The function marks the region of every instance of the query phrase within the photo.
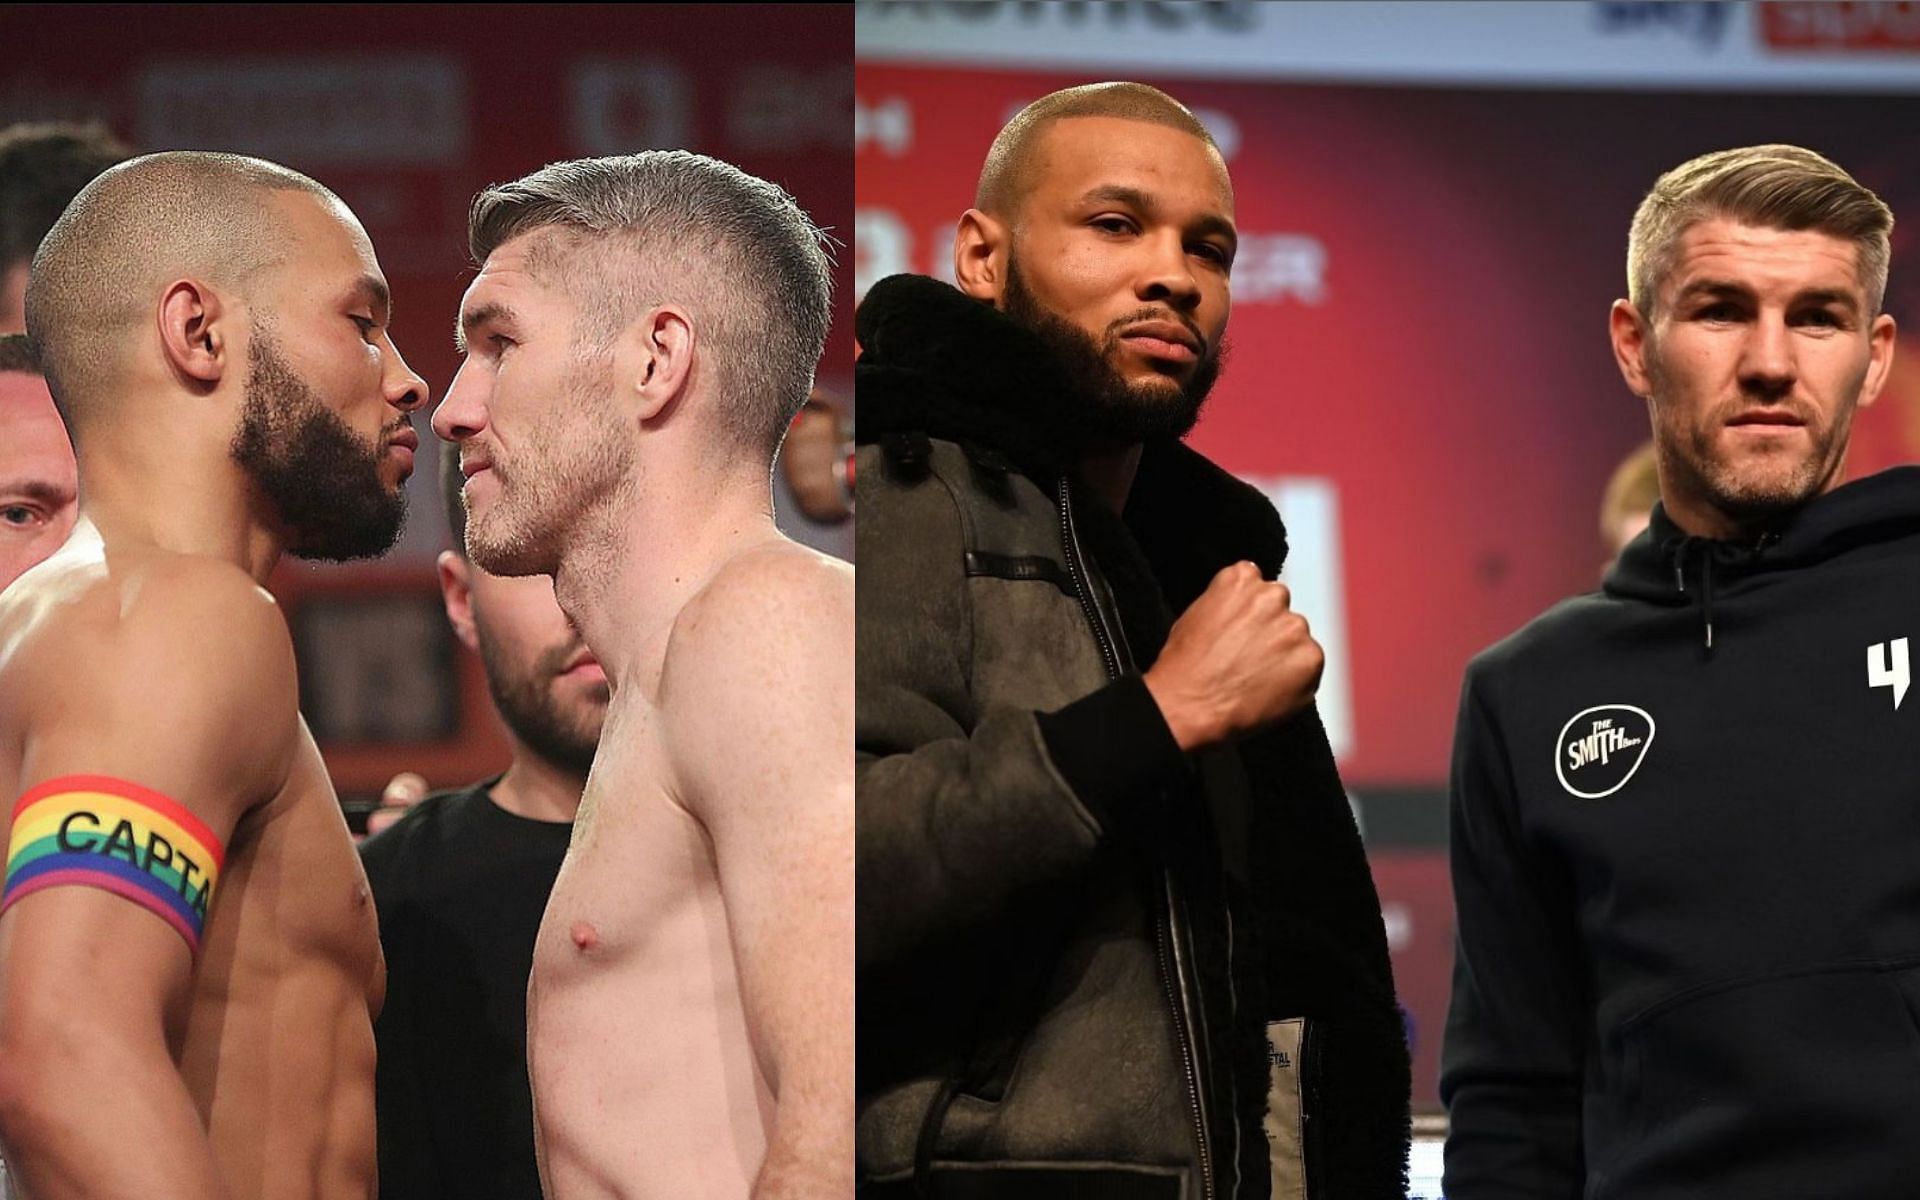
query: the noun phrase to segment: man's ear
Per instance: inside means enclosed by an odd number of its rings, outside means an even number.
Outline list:
[[[959,219],[954,246],[954,271],[959,290],[971,297],[998,305],[1005,289],[1010,231],[1003,222],[979,209],[970,207]]]
[[[640,424],[659,421],[690,385],[694,374],[693,356],[699,340],[687,310],[671,303],[649,309],[627,327],[617,340],[614,349],[614,377],[620,394],[616,399],[630,419]]]
[[[1874,319],[1869,330],[1870,355],[1868,369],[1857,403],[1862,407],[1870,406],[1879,396],[1890,374],[1897,338],[1895,318],[1883,312]]]
[[[1647,322],[1630,301],[1621,298],[1612,304],[1609,314],[1609,334],[1616,361],[1629,390],[1643,399],[1651,399],[1651,388],[1645,362],[1647,335]]]
[[[166,286],[156,312],[160,342],[165,361],[175,375],[208,391],[221,382],[235,348],[232,336],[235,314],[229,312],[218,294],[207,284],[193,279],[180,279]]]
[[[450,550],[441,552],[436,561],[445,610],[456,635],[463,644],[477,652],[478,648],[471,603],[471,574],[474,569],[469,561],[460,553]]]

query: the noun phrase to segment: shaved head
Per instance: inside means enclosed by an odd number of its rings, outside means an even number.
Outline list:
[[[1214,140],[1192,112],[1164,92],[1144,84],[1129,82],[1107,82],[1062,89],[1036,100],[1017,113],[998,134],[988,152],[977,187],[975,207],[998,218],[1011,218],[1031,189],[1034,179],[1035,153],[1045,130],[1058,120],[1076,117],[1105,117],[1141,121],[1174,128],[1195,136],[1219,153]]]
[[[168,283],[189,277],[243,299],[256,273],[280,259],[289,239],[270,199],[278,193],[305,192],[350,218],[337,196],[310,178],[266,161],[229,154],[181,151],[141,156],[106,171],[81,191],[43,240],[33,262],[26,299],[26,320],[52,393],[71,429],[93,417],[125,373],[125,356]]]

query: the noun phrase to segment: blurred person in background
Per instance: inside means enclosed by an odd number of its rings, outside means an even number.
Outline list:
[[[1286,535],[1268,499],[1182,444],[1221,366],[1237,240],[1232,182],[1213,138],[1185,106],[1145,84],[1105,83],[1058,91],[1022,109],[994,140],[955,244],[956,289],[930,279],[897,275],[872,287],[858,312],[858,632],[859,1178],[863,1196],[1404,1196],[1410,1070],[1377,893],[1314,701],[1323,657],[1280,582]]]
[[[0,130],[0,333],[25,330],[24,299],[31,260],[42,239],[76,194],[105,169],[130,157],[132,151],[101,125],[50,122],[16,124]]]
[[[795,419],[781,449],[780,466],[798,507],[808,518],[823,524],[836,524],[851,518],[853,498],[849,468],[851,422],[841,401],[824,390],[816,387]]]
[[[464,297],[458,328],[464,364],[432,420],[441,437],[460,443],[470,560],[496,575],[552,574],[556,598],[606,672],[613,694],[572,843],[541,924],[528,998],[529,1056],[543,1185],[550,1200],[618,1193],[686,1197],[844,1196],[851,1188],[853,993],[852,567],[785,539],[772,520],[772,475],[779,446],[810,390],[828,330],[830,279],[821,233],[787,193],[718,160],[675,150],[561,163],[481,193],[472,207],[469,243],[481,270]]]
[[[1473,660],[1463,687],[1453,769],[1451,849],[1459,935],[1440,1089],[1451,1114],[1444,1191],[1453,1200],[1613,1194],[1650,1200],[1783,1196],[1912,1196],[1919,1167],[1920,898],[1917,711],[1906,711],[1920,581],[1920,468],[1899,467],[1843,484],[1853,416],[1878,397],[1892,364],[1896,323],[1883,309],[1894,214],[1833,161],[1794,145],[1761,145],[1703,155],[1662,174],[1637,210],[1628,236],[1628,295],[1611,308],[1612,346],[1626,384],[1648,406],[1661,491],[1647,532],[1628,544],[1598,592],[1567,600]]]
[[[64,544],[76,521],[78,478],[71,446],[28,337],[23,333],[0,334],[0,590]]]
[[[1609,479],[1604,492],[1599,517],[1602,539],[1611,563],[1627,545],[1649,525],[1653,507],[1660,497],[1655,443],[1648,441],[1635,448],[1617,466]]]
[[[468,561],[457,445],[442,443],[441,476],[454,547],[438,558],[440,582],[449,620],[460,640],[479,656],[513,756],[505,773],[460,789],[429,794],[360,848],[379,915],[387,968],[387,1000],[375,1025],[381,1194],[391,1200],[456,1196],[466,1200],[540,1200],[526,1059],[526,994],[539,922],[565,853],[608,706],[607,679],[557,604],[548,576],[499,577]]]
[[[25,336],[25,294],[31,261],[43,237],[75,195],[102,171],[128,157],[131,151],[98,124],[22,123],[0,130],[0,589],[61,546],[72,529],[77,511],[77,472],[69,439],[48,391],[35,354]]]
[[[331,561],[380,554],[398,538],[416,438],[409,421],[427,393],[392,345],[388,288],[363,227],[336,195],[306,176],[253,158],[175,151],[113,167],[82,190],[39,247],[26,291],[28,330],[77,452],[85,502],[68,543],[0,594],[0,793],[15,798],[0,922],[0,1135],[11,1172],[37,1200],[145,1195],[256,1196],[370,1195],[375,1174],[373,1018],[385,983],[372,900],[321,757],[300,716],[291,634],[264,582],[284,552]]]

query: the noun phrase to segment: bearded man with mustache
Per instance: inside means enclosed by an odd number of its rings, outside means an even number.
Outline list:
[[[1221,366],[1237,237],[1232,186],[1217,146],[1186,107],[1146,85],[1114,82],[1058,91],[1021,111],[997,137],[955,242],[958,288],[903,275],[875,284],[859,310],[858,421],[858,1178],[862,1196],[1071,1195],[1091,1197],[1404,1196],[1409,1070],[1377,897],[1314,701],[1323,655],[1280,582],[1285,530],[1265,497],[1182,445]]]

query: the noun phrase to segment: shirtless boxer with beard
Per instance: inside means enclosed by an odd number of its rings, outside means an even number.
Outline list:
[[[464,298],[458,331],[465,362],[432,422],[441,437],[461,442],[469,557],[496,575],[553,574],[557,598],[605,670],[613,690],[597,756],[536,946],[529,998],[529,1056],[543,1184],[550,1200],[851,1195],[853,943],[852,570],[782,537],[773,522],[769,473],[783,433],[806,398],[829,324],[828,267],[815,227],[781,190],[716,161],[680,151],[558,164],[478,197],[469,230],[481,271]]]
[[[10,1169],[34,1199],[369,1197],[375,1193],[372,1017],[385,986],[373,910],[344,819],[312,737],[301,720],[290,632],[263,582],[283,552],[329,560],[379,555],[397,538],[416,438],[408,419],[426,395],[388,337],[388,291],[364,229],[336,196],[306,177],[260,160],[184,151],[140,158],[105,173],[76,198],[37,254],[27,293],[27,324],[76,447],[83,503],[73,538],[0,596],[0,792],[13,800],[0,920],[0,1134]]]

